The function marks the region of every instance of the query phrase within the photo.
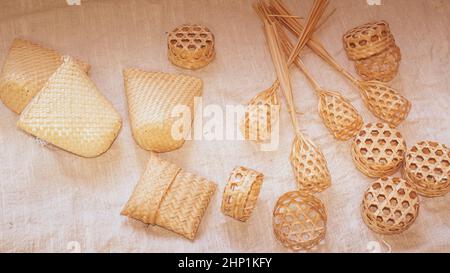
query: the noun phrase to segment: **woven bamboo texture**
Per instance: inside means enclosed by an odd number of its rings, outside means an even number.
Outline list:
[[[271,139],[273,128],[278,119],[280,108],[280,102],[277,93],[280,84],[276,83],[273,86],[257,94],[246,106],[245,115],[240,127],[245,139],[259,143],[269,142]]]
[[[325,238],[327,219],[327,215],[325,207],[320,200],[312,195],[296,191],[286,193],[279,198],[275,206],[273,213],[273,223],[274,233],[277,239],[286,247],[294,251],[305,250],[309,250],[321,242]]]
[[[248,220],[257,202],[261,187],[264,179],[264,175],[254,170],[243,167],[236,167],[232,172],[226,185],[223,194],[221,209],[224,214],[231,217],[244,222]]]
[[[65,58],[63,63],[49,79],[41,90],[30,102],[20,116],[18,123],[19,128],[32,135],[67,151],[83,157],[95,157],[107,151],[117,136],[121,127],[121,120],[120,116],[110,103],[101,93],[83,70],[70,58]]]
[[[213,33],[206,27],[198,24],[190,25],[186,24],[176,28],[169,33],[168,38],[168,53],[169,59],[173,64],[182,68],[191,69],[195,70],[203,67],[209,64],[215,58],[215,39]]]
[[[186,172],[174,164],[159,158],[151,153],[145,172],[141,177],[128,201],[120,214],[130,217],[148,224],[159,226],[183,236],[188,239],[194,240],[201,221],[216,187],[214,183],[207,180],[194,174]]]
[[[377,233],[389,235],[401,233],[409,228],[413,224],[419,213],[419,197],[414,188],[403,179],[396,177],[383,177],[372,183],[365,193],[362,203],[361,208],[362,217],[367,226],[372,230]]]
[[[393,80],[398,73],[401,59],[401,53],[399,47],[393,43],[384,51],[378,54],[366,59],[356,60],[355,65],[356,70],[361,77],[365,80],[376,80],[384,82],[388,82]]]
[[[194,98],[202,95],[203,82],[197,78],[189,76],[156,72],[148,72],[137,69],[127,69],[123,71],[125,89],[128,102],[129,115],[133,136],[138,145],[144,149],[159,152],[168,152],[180,148],[183,144],[185,140],[184,136],[190,132],[181,132],[180,137],[174,136],[172,131],[174,124],[179,117],[174,117],[172,111],[177,107],[188,107],[192,120],[194,111]]]
[[[446,146],[437,142],[431,141],[421,141],[412,146],[406,154],[404,167],[402,171],[404,177],[416,190],[419,194],[428,197],[436,197],[446,195],[450,190],[450,149]]]
[[[58,52],[52,49],[45,48],[32,42],[20,39],[15,39],[11,46],[3,67],[0,77],[0,98],[6,106],[16,113],[20,114],[33,97],[41,90],[45,83],[49,78],[58,68],[62,63],[62,55]],[[85,73],[89,73],[90,65],[76,59],[75,61]]]
[[[396,172],[402,164],[407,149],[406,144],[400,132],[390,125],[383,123],[367,123],[355,138],[353,142],[351,151],[353,160],[357,168],[364,174],[369,177],[376,178],[387,176]]]

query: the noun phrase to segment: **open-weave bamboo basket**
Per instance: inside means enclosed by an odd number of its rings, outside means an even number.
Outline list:
[[[375,232],[388,235],[401,233],[410,227],[418,215],[419,211],[419,198],[414,188],[403,179],[396,177],[385,177],[377,180],[368,188],[364,195],[361,207],[362,217],[368,227]]]
[[[190,112],[189,128],[193,119],[194,109],[194,97],[201,96],[202,92],[203,84],[201,80],[191,76],[171,74],[159,72],[148,72],[137,69],[127,69],[123,71],[126,95],[127,95],[129,114],[133,136],[139,146],[144,149],[159,152],[167,152],[180,148],[183,144],[188,133],[187,128],[177,136],[174,135],[173,127],[176,121],[181,119],[172,113],[176,107],[186,107]]]
[[[83,70],[70,58],[65,58],[63,63],[44,85],[42,89],[29,103],[20,116],[18,123],[19,128],[36,137],[74,154],[85,157],[95,157],[107,151],[117,136],[121,127],[121,120],[120,116],[110,103],[101,93]]]
[[[352,29],[343,35],[343,40],[347,55],[350,59],[356,62],[355,67],[359,75],[366,80],[377,80],[386,82],[391,80],[397,75],[401,57],[400,49],[396,44],[393,36],[390,31],[389,24],[385,21],[378,21],[365,24]]]
[[[33,97],[41,90],[44,84],[63,62],[61,54],[55,50],[46,48],[32,42],[20,39],[15,39],[12,44],[4,64],[0,77],[0,98],[6,106],[16,113],[20,114]],[[86,74],[89,70],[91,66],[78,60],[74,60]]]
[[[403,170],[403,176],[416,190],[419,194],[428,197],[434,197],[446,195],[450,190],[450,149],[443,144],[431,141],[421,141],[413,146],[407,153],[405,158],[405,162]]]
[[[169,33],[168,38],[168,51],[169,59],[173,64],[186,69],[199,69],[209,64],[215,58],[215,52],[214,45],[215,41],[214,36],[208,28],[204,26],[195,24],[191,25],[186,24],[176,28]]]
[[[296,251],[310,249],[322,241],[325,237],[326,231],[327,215],[325,207],[321,201],[312,195],[296,191],[286,193],[279,198],[273,212],[273,227],[276,238],[286,247]]]
[[[141,221],[146,224],[157,225],[181,235],[191,240],[194,240],[201,221],[216,187],[214,183],[196,175],[186,172],[174,164],[159,158],[151,153],[151,155],[145,171],[135,188],[130,198],[123,208],[121,214]]]
[[[243,167],[236,167],[231,174],[224,190],[221,209],[224,214],[244,222],[248,220],[256,204],[263,181],[264,175],[254,170]]]
[[[385,123],[367,123],[355,138],[352,145],[352,158],[357,168],[364,174],[370,177],[377,178],[390,175],[396,172],[402,163],[406,152],[406,144],[401,134],[393,127]]]

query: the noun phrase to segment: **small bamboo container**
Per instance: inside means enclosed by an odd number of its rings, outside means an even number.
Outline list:
[[[366,80],[376,80],[386,82],[390,81],[397,75],[401,57],[400,48],[396,45],[395,40],[390,30],[389,24],[385,21],[378,21],[365,24],[352,29],[345,33],[343,37],[344,45],[349,59],[355,61],[355,67],[359,75]]]
[[[361,207],[362,219],[370,229],[377,233],[388,235],[397,234],[407,230],[413,223],[417,217],[419,212],[419,197],[414,189],[406,180],[396,177],[385,177],[379,179],[371,184],[371,185],[366,191],[364,195]]]
[[[232,172],[223,193],[221,209],[224,214],[243,222],[248,220],[256,204],[264,178],[264,175],[254,170],[243,167],[236,167]]]
[[[196,175],[186,172],[174,164],[159,158],[152,153],[145,171],[135,188],[130,198],[123,208],[121,214],[135,219],[147,224],[157,225],[171,231],[183,236],[188,239],[194,240],[201,221],[216,187],[214,183]]]
[[[434,197],[443,196],[450,191],[450,150],[446,145],[431,141],[421,141],[413,146],[406,154],[404,167],[402,171],[404,177],[416,190],[420,195],[427,197]]]
[[[312,195],[296,191],[286,193],[279,198],[273,212],[273,227],[276,238],[286,247],[295,251],[306,250],[310,249],[321,242],[325,237],[326,232],[327,214],[324,204],[317,198]]]
[[[209,64],[215,58],[215,38],[211,31],[205,26],[195,24],[193,25],[189,25],[185,24],[176,28],[169,33],[168,38],[168,53],[169,59],[173,64],[182,68],[195,70],[203,67]]]
[[[393,127],[385,123],[367,123],[355,138],[352,145],[352,158],[357,168],[364,174],[369,177],[376,178],[391,175],[396,172],[402,163],[406,152],[406,144],[401,134]]]

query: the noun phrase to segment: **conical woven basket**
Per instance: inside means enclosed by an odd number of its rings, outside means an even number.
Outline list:
[[[428,197],[434,197],[446,195],[450,190],[450,149],[445,145],[432,141],[421,141],[413,146],[407,153],[405,157],[405,162],[403,170],[403,175],[407,180],[417,191],[421,195]]]
[[[36,137],[74,154],[85,157],[95,157],[107,151],[117,136],[121,127],[121,120],[120,116],[110,103],[101,93],[83,70],[74,62],[70,58],[66,58],[64,62],[49,79],[41,90],[31,101],[21,114],[18,123],[19,128]]]
[[[215,52],[214,45],[215,41],[214,36],[208,28],[204,26],[195,24],[193,25],[189,25],[185,24],[176,28],[168,34],[168,51],[169,59],[173,64],[182,68],[191,69],[199,69],[209,64],[215,58]]]
[[[275,206],[273,213],[273,227],[276,238],[286,247],[296,251],[310,249],[322,241],[325,237],[326,232],[327,216],[326,210],[321,200],[311,195],[296,191],[286,193],[279,198]]]
[[[150,225],[157,225],[181,235],[191,240],[195,239],[201,221],[210,201],[210,199],[215,190],[215,184],[203,178],[184,171],[173,163],[163,160],[152,154],[148,163],[145,171],[135,188],[129,200],[124,207],[121,214],[138,220]]]
[[[5,61],[0,78],[0,98],[6,106],[16,113],[20,114],[33,97],[41,90],[45,83],[49,78],[58,68],[62,63],[62,55],[54,50],[46,48],[34,43],[20,39],[15,39],[13,42]],[[90,70],[90,65],[80,61],[74,60],[86,74]]]
[[[356,137],[352,145],[352,158],[357,168],[364,174],[369,177],[377,178],[391,175],[397,171],[401,166],[406,152],[406,144],[402,136],[399,131],[385,123],[367,123]]]
[[[384,177],[374,182],[367,190],[364,195],[361,207],[362,218],[368,227],[375,232],[388,235],[401,233],[409,228],[417,217],[419,212],[419,198],[414,188],[403,179],[396,177]]]
[[[187,132],[181,132],[180,136],[173,135],[173,127],[176,121],[181,118],[172,115],[176,107],[186,107],[190,110],[189,127],[190,127],[194,112],[194,97],[201,96],[203,84],[201,80],[190,76],[170,74],[159,72],[148,72],[136,69],[128,69],[123,71],[125,88],[128,102],[129,114],[133,136],[139,146],[144,149],[159,152],[168,152],[180,148],[184,143]]]
[[[256,204],[263,181],[264,175],[254,170],[243,167],[236,167],[231,174],[224,190],[221,209],[224,214],[244,222],[248,220]]]

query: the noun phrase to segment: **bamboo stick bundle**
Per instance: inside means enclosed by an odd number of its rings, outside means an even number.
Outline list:
[[[317,39],[311,36],[307,44],[313,51],[347,79],[358,89],[367,108],[378,118],[394,126],[398,126],[401,122],[407,118],[411,107],[411,103],[397,91],[383,82],[372,80],[370,81],[358,80],[342,67],[331,55]],[[265,9],[270,11],[273,18],[282,24],[295,35],[299,37],[301,36],[305,27],[297,20],[280,0],[270,0],[270,4],[265,3]]]

